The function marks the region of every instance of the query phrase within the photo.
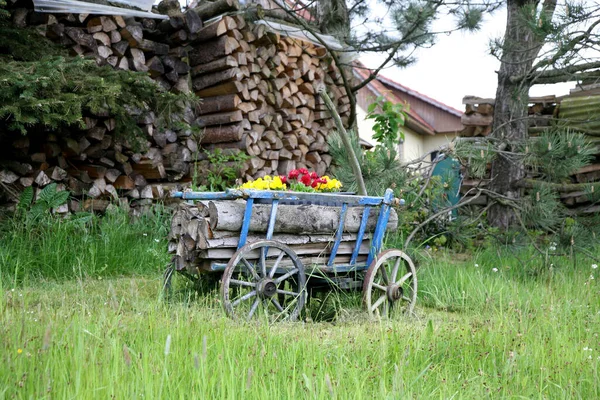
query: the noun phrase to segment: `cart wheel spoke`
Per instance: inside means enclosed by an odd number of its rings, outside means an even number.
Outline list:
[[[381,274],[383,281],[386,285],[388,285],[390,281],[389,280],[388,273],[387,275],[387,270],[385,269],[385,265],[382,265],[380,269],[381,270]]]
[[[401,258],[398,258],[395,263],[392,272],[391,277],[391,281],[394,282],[396,278],[400,264],[402,260]]]
[[[385,292],[387,291],[387,287],[381,285],[376,283],[373,283],[373,287],[374,287],[380,290]]]
[[[271,298],[271,301],[276,308],[282,313],[286,312],[285,311],[285,310],[282,306],[277,299],[273,298]]]
[[[275,283],[278,284],[282,282],[288,278],[298,273],[300,271],[296,268],[292,270],[274,280]]]
[[[261,247],[260,252],[260,265],[262,276],[262,277],[266,277],[267,276],[266,265],[266,256],[268,249],[268,247]]]
[[[300,293],[297,293],[283,290],[277,289],[277,293],[289,296],[293,296],[295,297],[300,295]]]
[[[258,297],[254,302],[248,314],[247,319],[251,319],[259,304],[260,304],[260,300]]]
[[[233,284],[238,286],[255,287],[256,287],[256,283],[238,280],[236,279],[230,279],[230,284]]]
[[[273,266],[269,272],[269,278],[273,278],[274,275],[279,265],[279,264],[285,255],[286,254],[282,251],[279,255]]]
[[[237,299],[233,302],[230,304],[234,307],[236,306],[243,301],[247,300],[256,295],[256,291],[254,290]]]
[[[371,308],[371,312],[372,312],[379,308],[380,304],[381,306],[387,298],[387,296],[382,294],[372,306]]]
[[[257,273],[255,269],[251,263],[247,260],[245,258],[241,258],[241,260],[254,278],[256,280],[260,280],[260,276]]]
[[[412,300],[409,298],[405,296],[403,296],[402,299],[403,300],[410,303]]]
[[[412,276],[412,272],[409,272],[403,276],[396,284],[399,285],[401,285],[408,279]]]

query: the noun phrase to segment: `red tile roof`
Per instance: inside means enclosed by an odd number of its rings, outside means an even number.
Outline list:
[[[407,124],[412,128],[423,133],[434,135],[436,130],[429,124],[417,113],[413,110],[409,108],[408,114],[409,118]],[[394,103],[403,103],[404,101],[398,97],[388,88],[382,83],[380,81],[380,77],[372,80],[367,86],[379,96],[383,96],[385,99]],[[368,78],[371,71],[360,65],[354,68],[354,72],[357,77],[363,80]],[[410,126],[412,121],[416,126]]]

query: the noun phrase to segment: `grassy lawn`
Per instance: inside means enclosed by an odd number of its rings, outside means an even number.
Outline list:
[[[443,398],[600,398],[598,368],[600,361],[600,297],[591,262],[580,260],[578,264],[557,258],[553,269],[540,269],[536,259],[519,264],[516,258],[489,251],[459,258],[455,255],[421,256],[419,275],[419,293],[416,317],[373,322],[359,309],[359,296],[335,295],[323,304],[312,302],[311,307],[332,310],[338,316],[332,321],[265,324],[233,322],[225,318],[216,293],[198,295],[180,285],[177,299],[165,304],[160,298],[160,265],[149,266],[150,273],[139,273],[129,276],[84,276],[68,279],[42,279],[14,287],[8,279],[0,290],[0,398],[106,399],[111,398],[251,398],[270,399],[293,398]]]

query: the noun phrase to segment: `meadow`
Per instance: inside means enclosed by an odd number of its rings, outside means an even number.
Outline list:
[[[164,224],[168,217],[158,210],[156,215],[132,223],[121,213],[74,223],[64,220],[33,224],[7,219],[0,223],[0,399],[102,399],[249,398],[272,399],[300,398],[379,399],[431,398],[450,399],[599,398],[600,332],[600,299],[593,259],[551,255],[549,265],[530,248],[508,249],[483,248],[468,254],[419,250],[414,254],[419,266],[419,293],[415,316],[400,316],[392,320],[372,320],[361,310],[360,293],[334,292],[310,303],[308,319],[294,323],[237,322],[226,319],[216,290],[199,293],[179,278],[173,296],[168,302],[161,296],[162,272],[168,260]]]

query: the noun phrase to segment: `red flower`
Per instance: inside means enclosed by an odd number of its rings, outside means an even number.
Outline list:
[[[313,188],[316,188],[317,187],[319,182],[316,180],[314,180],[311,184],[310,186]]]
[[[316,172],[312,172],[310,175],[311,178],[314,179],[318,179],[319,177],[317,173]]]
[[[286,184],[287,182],[287,177],[285,175],[281,175],[280,178],[283,184]]]
[[[300,170],[299,168],[299,173],[303,174],[307,174],[310,172],[305,168],[301,168]]]
[[[289,171],[288,178],[291,179],[297,179],[300,173],[301,172],[296,169]]]
[[[301,177],[300,182],[306,186],[310,186],[311,184],[311,179],[309,174],[305,174]]]

